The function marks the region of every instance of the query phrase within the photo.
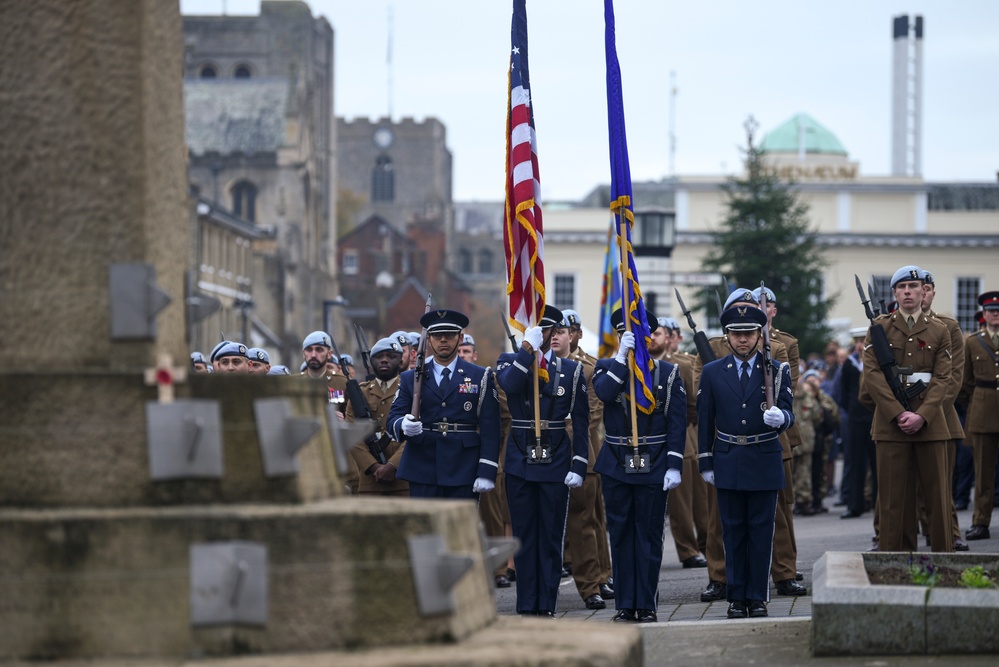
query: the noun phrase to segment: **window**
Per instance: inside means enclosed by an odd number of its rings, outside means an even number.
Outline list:
[[[554,303],[555,307],[561,310],[566,309],[575,309],[575,274],[555,274],[554,279]]]
[[[459,251],[459,256],[458,271],[463,275],[467,276],[474,273],[473,256],[470,250],[462,247]]]
[[[394,177],[393,166],[391,160],[388,156],[382,155],[376,159],[376,163],[372,172],[372,201],[382,201],[389,202],[394,200]]]
[[[203,79],[213,79],[217,77],[217,69],[212,65],[205,65],[200,68],[199,77]]]
[[[981,278],[957,277],[957,299],[956,318],[962,330],[966,333],[972,333],[978,331],[978,324],[974,317],[978,309],[978,298],[981,288]]]
[[[478,251],[478,273],[483,274],[491,274],[493,270],[493,254],[489,249],[483,248]]]
[[[359,260],[358,251],[355,249],[345,249],[342,256],[342,272],[346,275],[357,275],[359,272]]]
[[[674,214],[663,211],[653,210],[635,212],[635,224],[633,238],[637,254],[669,257],[675,244],[675,237]]]
[[[239,216],[251,222],[255,222],[255,201],[257,194],[257,187],[248,181],[239,181],[231,188],[232,200],[232,212],[237,216]]]
[[[234,78],[241,79],[246,79],[251,78],[251,71],[248,65],[242,64],[237,66],[234,70]]]
[[[643,295],[643,299],[647,314],[650,313],[655,316],[659,309],[658,306],[658,295],[655,291],[651,291]]]

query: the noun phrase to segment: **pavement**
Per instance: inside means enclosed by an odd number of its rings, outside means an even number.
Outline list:
[[[727,619],[727,602],[701,603],[699,595],[708,583],[706,569],[684,569],[680,563],[670,533],[667,529],[663,563],[660,573],[658,623],[636,625],[643,635],[646,666],[694,664],[702,666],[751,665],[755,664],[782,665],[820,664],[829,666],[858,665],[877,667],[940,665],[995,666],[996,656],[879,656],[812,658],[810,646],[812,567],[825,551],[865,551],[871,547],[873,512],[868,512],[858,518],[840,519],[845,508],[835,505],[834,498],[826,498],[825,505],[829,512],[810,516],[794,516],[794,525],[798,550],[798,564],[808,595],[797,597],[780,597],[772,587],[768,619]],[[608,624],[615,613],[611,600],[605,610],[587,610],[570,577],[562,580],[556,618]],[[515,584],[510,589],[495,589],[497,609],[500,614],[515,614]],[[971,553],[999,553],[999,533],[992,539],[969,542]],[[971,509],[957,512],[962,534],[970,525]],[[920,551],[929,551],[922,537]]]

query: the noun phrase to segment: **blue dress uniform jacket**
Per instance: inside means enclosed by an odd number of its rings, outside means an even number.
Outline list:
[[[777,490],[785,486],[780,442],[776,436],[793,424],[793,388],[788,365],[772,362],[775,388],[775,403],[784,415],[785,422],[778,430],[767,426],[763,420],[765,396],[763,381],[762,356],[757,354],[746,392],[742,391],[739,379],[738,361],[732,354],[703,366],[697,399],[699,466],[700,472],[714,470],[716,488],[738,490]],[[749,444],[739,444],[741,436]]]
[[[564,480],[571,471],[584,478],[587,470],[589,447],[589,404],[582,364],[566,358],[554,358],[548,366],[549,382],[539,381],[540,400],[539,419],[549,422],[538,448],[534,423],[534,354],[522,349],[516,353],[504,353],[497,361],[497,384],[505,391],[512,422],[504,463],[505,480],[513,535],[520,540],[521,546],[515,557],[518,613],[536,614],[556,611],[559,590],[569,492]],[[565,429],[567,419],[572,421],[572,438]]]
[[[402,418],[411,411],[415,371],[409,370],[401,373],[399,389],[389,413],[386,426],[396,441],[406,443],[397,477],[417,484],[452,487],[468,487],[468,497],[472,497],[471,488],[477,476],[494,481],[497,473],[500,430],[498,399],[491,370],[465,361],[459,358],[456,362],[455,372],[445,393],[438,386],[429,361],[426,366],[426,375],[423,381],[420,408],[420,417],[424,431],[418,436],[407,438],[401,428]]]
[[[534,381],[532,372],[533,354],[522,349],[517,354],[503,353],[497,361],[496,382],[506,392],[513,425],[507,442],[504,471],[531,481],[563,482],[566,474],[571,471],[585,477],[587,468],[589,448],[589,411],[586,382],[581,363],[565,358],[557,358],[549,367],[549,383],[539,382],[541,401],[539,412],[541,420],[552,422],[547,432],[551,448],[552,463],[540,464],[528,463],[530,445],[534,440]],[[565,428],[566,419],[572,419],[573,433],[571,441]]]
[[[758,353],[751,361],[753,369],[745,391],[741,388],[738,359],[731,354],[704,366],[697,395],[699,463],[700,471],[714,471],[725,552],[728,601],[768,601],[773,541],[778,491],[785,486],[782,448],[777,435],[793,424],[792,402],[793,392],[788,365],[773,363],[775,404],[784,415],[784,422],[778,430],[763,422],[765,399],[762,356]]]
[[[674,364],[659,359],[659,381],[656,392],[657,408],[650,417],[638,412],[639,436],[655,436],[653,443],[639,445],[640,452],[649,454],[650,472],[646,474],[630,474],[624,469],[629,462],[625,455],[631,453],[630,389],[628,385],[629,368],[615,359],[598,360],[593,377],[593,390],[604,403],[605,439],[597,458],[594,470],[628,484],[658,485],[661,489],[667,468],[672,468],[682,472],[685,446],[686,414],[687,405],[686,390]]]
[[[682,471],[686,436],[686,391],[676,366],[665,361],[657,361],[653,374],[653,390],[657,405],[650,416],[639,411],[637,418],[640,464],[636,467],[631,431],[629,368],[615,360],[599,360],[593,376],[594,391],[604,404],[605,439],[593,468],[602,475],[602,487],[611,547],[615,594],[615,605],[618,610],[658,610],[658,583],[663,554],[663,544],[668,493],[663,489],[667,468]],[[627,472],[636,469],[648,472]]]

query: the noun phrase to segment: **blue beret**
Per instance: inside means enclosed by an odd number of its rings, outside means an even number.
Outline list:
[[[273,365],[268,371],[267,375],[290,375],[290,372],[286,366],[282,365]]]
[[[758,330],[767,324],[768,317],[760,308],[749,305],[744,305],[740,306],[735,306],[725,309],[720,318],[723,329],[727,330],[736,331]]]
[[[196,351],[191,353],[190,357],[191,359],[192,365],[196,363],[207,363],[203,355],[200,351]]]
[[[346,353],[341,355],[341,360],[350,366],[354,366],[354,362],[352,356]]]
[[[409,345],[413,347],[417,347],[420,343],[421,335],[419,332],[407,332],[408,341]]]
[[[217,354],[220,349],[224,346],[230,343],[232,341],[223,340],[216,345],[211,352],[209,356],[209,361],[212,362],[217,358]]]
[[[243,344],[235,342],[230,342],[226,341],[215,353],[214,358],[219,359],[230,356],[239,356],[246,357],[247,349]]]
[[[821,380],[822,376],[820,372],[814,369],[809,369],[802,374],[801,379],[802,381],[810,377],[815,377]]]
[[[471,335],[466,333],[463,337],[461,345],[469,345],[473,347],[475,346],[475,340]]]
[[[909,265],[899,268],[893,275],[890,284],[890,288],[893,289],[899,282],[906,281],[924,281],[923,270],[914,265]]]
[[[394,337],[386,337],[377,341],[371,349],[370,352],[371,358],[383,352],[392,352],[402,355],[402,346]]]
[[[920,269],[921,275],[922,275],[922,279],[926,284],[935,285],[934,278],[930,272],[922,269]]]
[[[323,331],[313,331],[303,340],[303,350],[314,345],[321,345],[331,349],[330,335]]]
[[[764,287],[767,297],[768,302],[776,303],[776,297],[774,293],[770,288]],[[753,290],[753,295],[758,303],[762,302],[761,301],[761,288],[757,288]]]
[[[660,327],[666,328],[672,331],[676,331],[680,329],[680,326],[677,320],[671,317],[667,317],[665,318],[659,318],[658,321]]]
[[[303,361],[300,366],[300,371],[305,371],[307,367],[307,362]]]
[[[569,309],[563,309],[563,315],[568,327],[581,327],[581,318],[579,314],[575,310]]]
[[[252,360],[261,362],[266,364],[270,364],[269,358],[269,354],[264,350],[260,348],[250,348],[246,354],[247,358]]]
[[[740,302],[747,302],[759,305],[759,300],[752,290],[741,288],[736,288],[729,296],[725,302],[723,310],[729,309],[733,303]]]
[[[411,340],[408,333],[400,330],[395,332],[390,335],[390,337],[398,342],[402,346],[412,345]]]

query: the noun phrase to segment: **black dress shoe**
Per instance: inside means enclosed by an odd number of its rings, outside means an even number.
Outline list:
[[[752,618],[768,617],[768,612],[767,607],[765,602],[756,600],[748,601],[748,616]]]
[[[857,518],[862,516],[862,512],[858,512],[853,510],[847,510],[840,515],[840,518],[843,519]]]
[[[870,549],[866,550],[869,552],[879,552],[880,550],[880,544],[878,540],[874,540]]]
[[[586,608],[591,610],[606,609],[606,603],[602,596],[598,594],[594,594],[586,598],[585,603]]]
[[[637,619],[635,610],[631,609],[620,609],[611,620],[615,622],[635,622]]]
[[[795,579],[790,579],[779,582],[776,582],[776,586],[777,594],[783,596],[800,596],[807,595],[807,589],[796,581]]]
[[[537,616],[542,617],[554,619],[554,612],[550,611],[538,611],[536,614]]]
[[[803,579],[803,573],[799,571],[796,571],[795,581],[802,581]]]
[[[744,618],[748,617],[748,613],[747,606],[745,601],[732,601],[729,606],[727,612],[727,617],[731,619],[738,618]]]
[[[699,599],[703,602],[710,602],[725,599],[727,592],[727,587],[725,583],[714,581],[710,581],[706,589],[701,594]]]
[[[610,584],[603,583],[599,585],[599,592],[601,596],[606,600],[613,599],[615,598],[615,594],[614,590]]]
[[[563,566],[561,570],[561,578],[567,578],[571,576],[571,567],[568,567],[564,565]]]
[[[989,526],[973,525],[965,532],[965,539],[969,541],[985,539],[989,539],[990,537]]]
[[[959,538],[955,538],[953,543],[954,551],[969,551],[970,549],[969,545],[963,540]]]
[[[507,588],[511,587],[511,581],[505,574],[499,574],[495,576],[495,584],[496,588]]]
[[[651,610],[637,610],[636,617],[636,621],[639,623],[652,623],[657,622],[657,615],[655,611]]]
[[[693,568],[703,568],[707,567],[707,562],[701,555],[696,555],[681,561],[682,567],[686,569]]]

